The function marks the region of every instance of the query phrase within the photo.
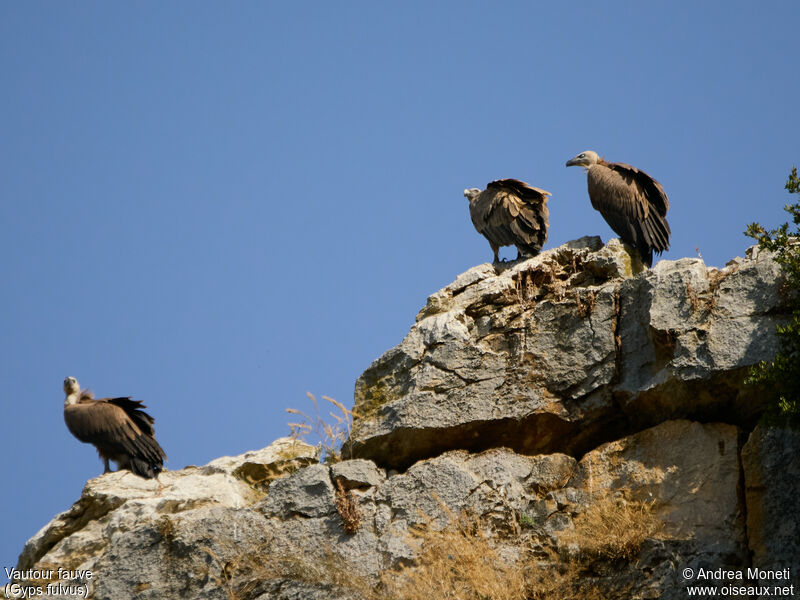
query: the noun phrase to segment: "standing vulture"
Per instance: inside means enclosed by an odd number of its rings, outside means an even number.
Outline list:
[[[547,191],[530,186],[526,183],[515,179],[503,179],[490,182],[484,191],[474,188],[464,190],[464,194],[469,200],[471,218],[476,230],[488,240],[494,254],[493,259],[495,263],[499,262],[498,250],[502,246],[515,245],[518,251],[518,259],[524,256],[534,256],[539,253],[547,238],[549,212],[547,205],[547,197],[552,195]]]
[[[644,172],[628,164],[607,162],[594,151],[585,151],[566,162],[566,166],[584,166],[587,172],[588,190],[592,206],[599,211],[610,226],[620,237],[622,241],[636,248],[644,265],[652,266],[653,252],[660,253],[668,249],[671,231],[666,219],[669,203],[668,198],[661,184]]]
[[[120,469],[128,469],[137,475],[148,479],[156,477],[162,469],[166,455],[154,437],[153,418],[141,409],[146,408],[141,401],[135,401],[127,397],[94,399],[93,394],[87,390],[81,390],[75,377],[67,377],[63,384],[66,397],[64,404],[64,419],[69,430],[81,442],[94,444],[105,465],[105,473],[110,472],[109,460],[115,461]]]

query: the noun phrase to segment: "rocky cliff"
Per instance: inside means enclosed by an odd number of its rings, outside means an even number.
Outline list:
[[[604,247],[598,238],[582,238],[520,263],[476,266],[430,297],[404,341],[375,361],[356,382],[353,432],[344,449],[350,459],[331,465],[319,464],[315,448],[294,439],[280,439],[261,451],[162,474],[159,485],[122,472],[90,480],[79,500],[30,539],[20,557],[18,582],[42,589],[51,584],[81,589],[95,598],[184,598],[299,599],[452,597],[457,598],[686,598],[690,584],[715,586],[718,597],[772,597],[791,587],[800,594],[800,520],[795,511],[800,490],[800,432],[755,424],[764,407],[758,393],[743,383],[749,366],[775,355],[774,327],[786,317],[781,271],[768,255],[751,250],[722,269],[707,268],[699,258],[661,262],[648,272],[614,240]],[[73,570],[60,577],[57,568]]]

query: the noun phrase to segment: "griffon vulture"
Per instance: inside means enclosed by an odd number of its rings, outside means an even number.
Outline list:
[[[487,239],[494,254],[493,259],[495,263],[499,261],[498,251],[501,246],[515,245],[518,251],[517,259],[526,256],[534,256],[539,253],[547,238],[549,212],[546,198],[552,194],[544,190],[530,186],[526,183],[515,179],[502,179],[490,182],[484,191],[474,188],[464,190],[464,194],[469,201],[471,219],[477,231]]]
[[[64,418],[69,431],[82,442],[94,444],[104,462],[105,473],[110,471],[109,460],[115,461],[120,469],[127,469],[144,478],[155,478],[162,469],[166,455],[154,437],[153,418],[141,409],[147,408],[141,401],[132,400],[128,397],[94,399],[93,394],[87,390],[81,390],[75,377],[67,377],[63,383],[66,396],[64,404]]]
[[[652,266],[653,252],[660,253],[668,249],[671,231],[666,219],[669,203],[668,198],[661,184],[644,172],[628,164],[607,162],[594,151],[585,151],[566,162],[566,166],[584,166],[587,172],[588,190],[592,206],[599,211],[609,225],[620,237],[622,241],[636,248],[644,265]]]

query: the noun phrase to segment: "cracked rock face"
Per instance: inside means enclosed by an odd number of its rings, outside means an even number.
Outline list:
[[[672,591],[686,592],[673,581],[676,568],[726,564],[747,556],[736,426],[673,420],[589,451],[580,461],[561,453],[527,456],[502,447],[475,454],[459,449],[416,463],[405,472],[389,476],[370,461],[359,459],[333,465],[311,464],[272,482],[264,494],[246,483],[209,467],[165,472],[161,490],[150,482],[120,472],[92,479],[77,504],[48,525],[27,545],[20,568],[54,565],[93,570],[93,598],[148,598],[269,599],[317,598],[324,600],[354,597],[331,576],[337,572],[374,584],[381,572],[411,562],[417,555],[410,531],[420,525],[444,527],[465,510],[498,535],[498,542],[509,554],[567,547],[561,537],[573,527],[573,520],[598,499],[624,491],[631,498],[654,502],[654,513],[666,523],[664,534],[646,543],[641,556],[647,567],[616,565],[610,584],[623,577],[627,587],[608,598],[677,597]],[[335,505],[333,482],[350,481],[350,493],[363,519],[355,532],[348,535]],[[65,528],[63,524],[79,513],[89,516]],[[191,496],[192,505],[175,501]]]
[[[416,460],[458,447],[475,451],[503,445],[528,454],[560,451],[578,455],[603,442],[672,418],[722,419],[746,425],[761,408],[758,398],[741,384],[747,367],[774,355],[774,329],[786,316],[780,292],[781,271],[767,253],[733,261],[722,270],[706,267],[699,258],[663,261],[647,272],[616,239],[603,247],[598,237],[586,237],[524,261],[496,267],[486,264],[474,267],[431,296],[405,339],[374,362],[356,382],[352,456],[370,459],[387,468],[406,468]]]
[[[192,585],[190,581],[197,572],[208,571],[214,559],[202,548],[228,544],[234,546],[244,542],[254,544],[260,541],[255,522],[261,520],[260,515],[241,510],[264,497],[269,481],[318,461],[318,448],[290,438],[280,438],[266,448],[234,457],[221,457],[203,467],[188,467],[179,471],[163,471],[157,480],[145,480],[125,470],[103,475],[88,481],[80,498],[70,509],[58,515],[27,542],[19,558],[18,569],[58,567],[93,571],[93,580],[72,582],[92,585],[95,598],[128,598],[137,592],[136,597],[147,598],[181,597],[180,590]],[[164,578],[168,569],[167,554],[188,557],[187,569]]]
[[[667,536],[683,539],[693,537],[721,555],[738,555],[741,562],[746,557],[745,524],[738,491],[740,472],[737,427],[721,423],[703,424],[681,420],[667,422],[622,439],[602,445],[583,456],[570,485],[594,492],[594,488],[626,491],[630,499],[655,503],[657,516],[664,522]]]
[[[768,427],[758,425],[743,448],[742,455],[747,513],[747,530],[754,566],[766,570],[779,570],[789,568],[791,577],[781,585],[794,585],[796,590],[800,589],[800,520],[797,515],[798,497],[800,493],[800,431],[787,427]],[[761,585],[774,585],[767,580],[761,580]]]

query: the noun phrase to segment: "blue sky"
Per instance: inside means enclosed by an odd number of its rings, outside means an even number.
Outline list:
[[[71,437],[63,422],[61,381],[70,374],[100,395],[131,395],[147,403],[172,470],[265,446],[288,431],[285,407],[311,408],[305,392],[331,396],[351,406],[354,381],[370,362],[402,339],[427,296],[469,268],[492,258],[488,243],[473,230],[462,190],[504,177],[520,178],[552,192],[549,248],[587,234],[614,236],[588,199],[582,170],[564,168],[565,161],[586,148],[640,167],[661,181],[671,200],[672,246],[665,259],[702,255],[708,264],[720,266],[750,245],[741,232],[751,220],[773,226],[785,220],[782,207],[790,198],[782,188],[792,164],[800,162],[797,22],[800,12],[797,2],[498,3],[478,2],[335,3],[41,2],[0,3],[0,218],[3,222],[0,367],[6,391],[2,406],[4,491],[0,567],[13,567],[26,539],[77,499],[86,480],[103,471],[95,451]]]

